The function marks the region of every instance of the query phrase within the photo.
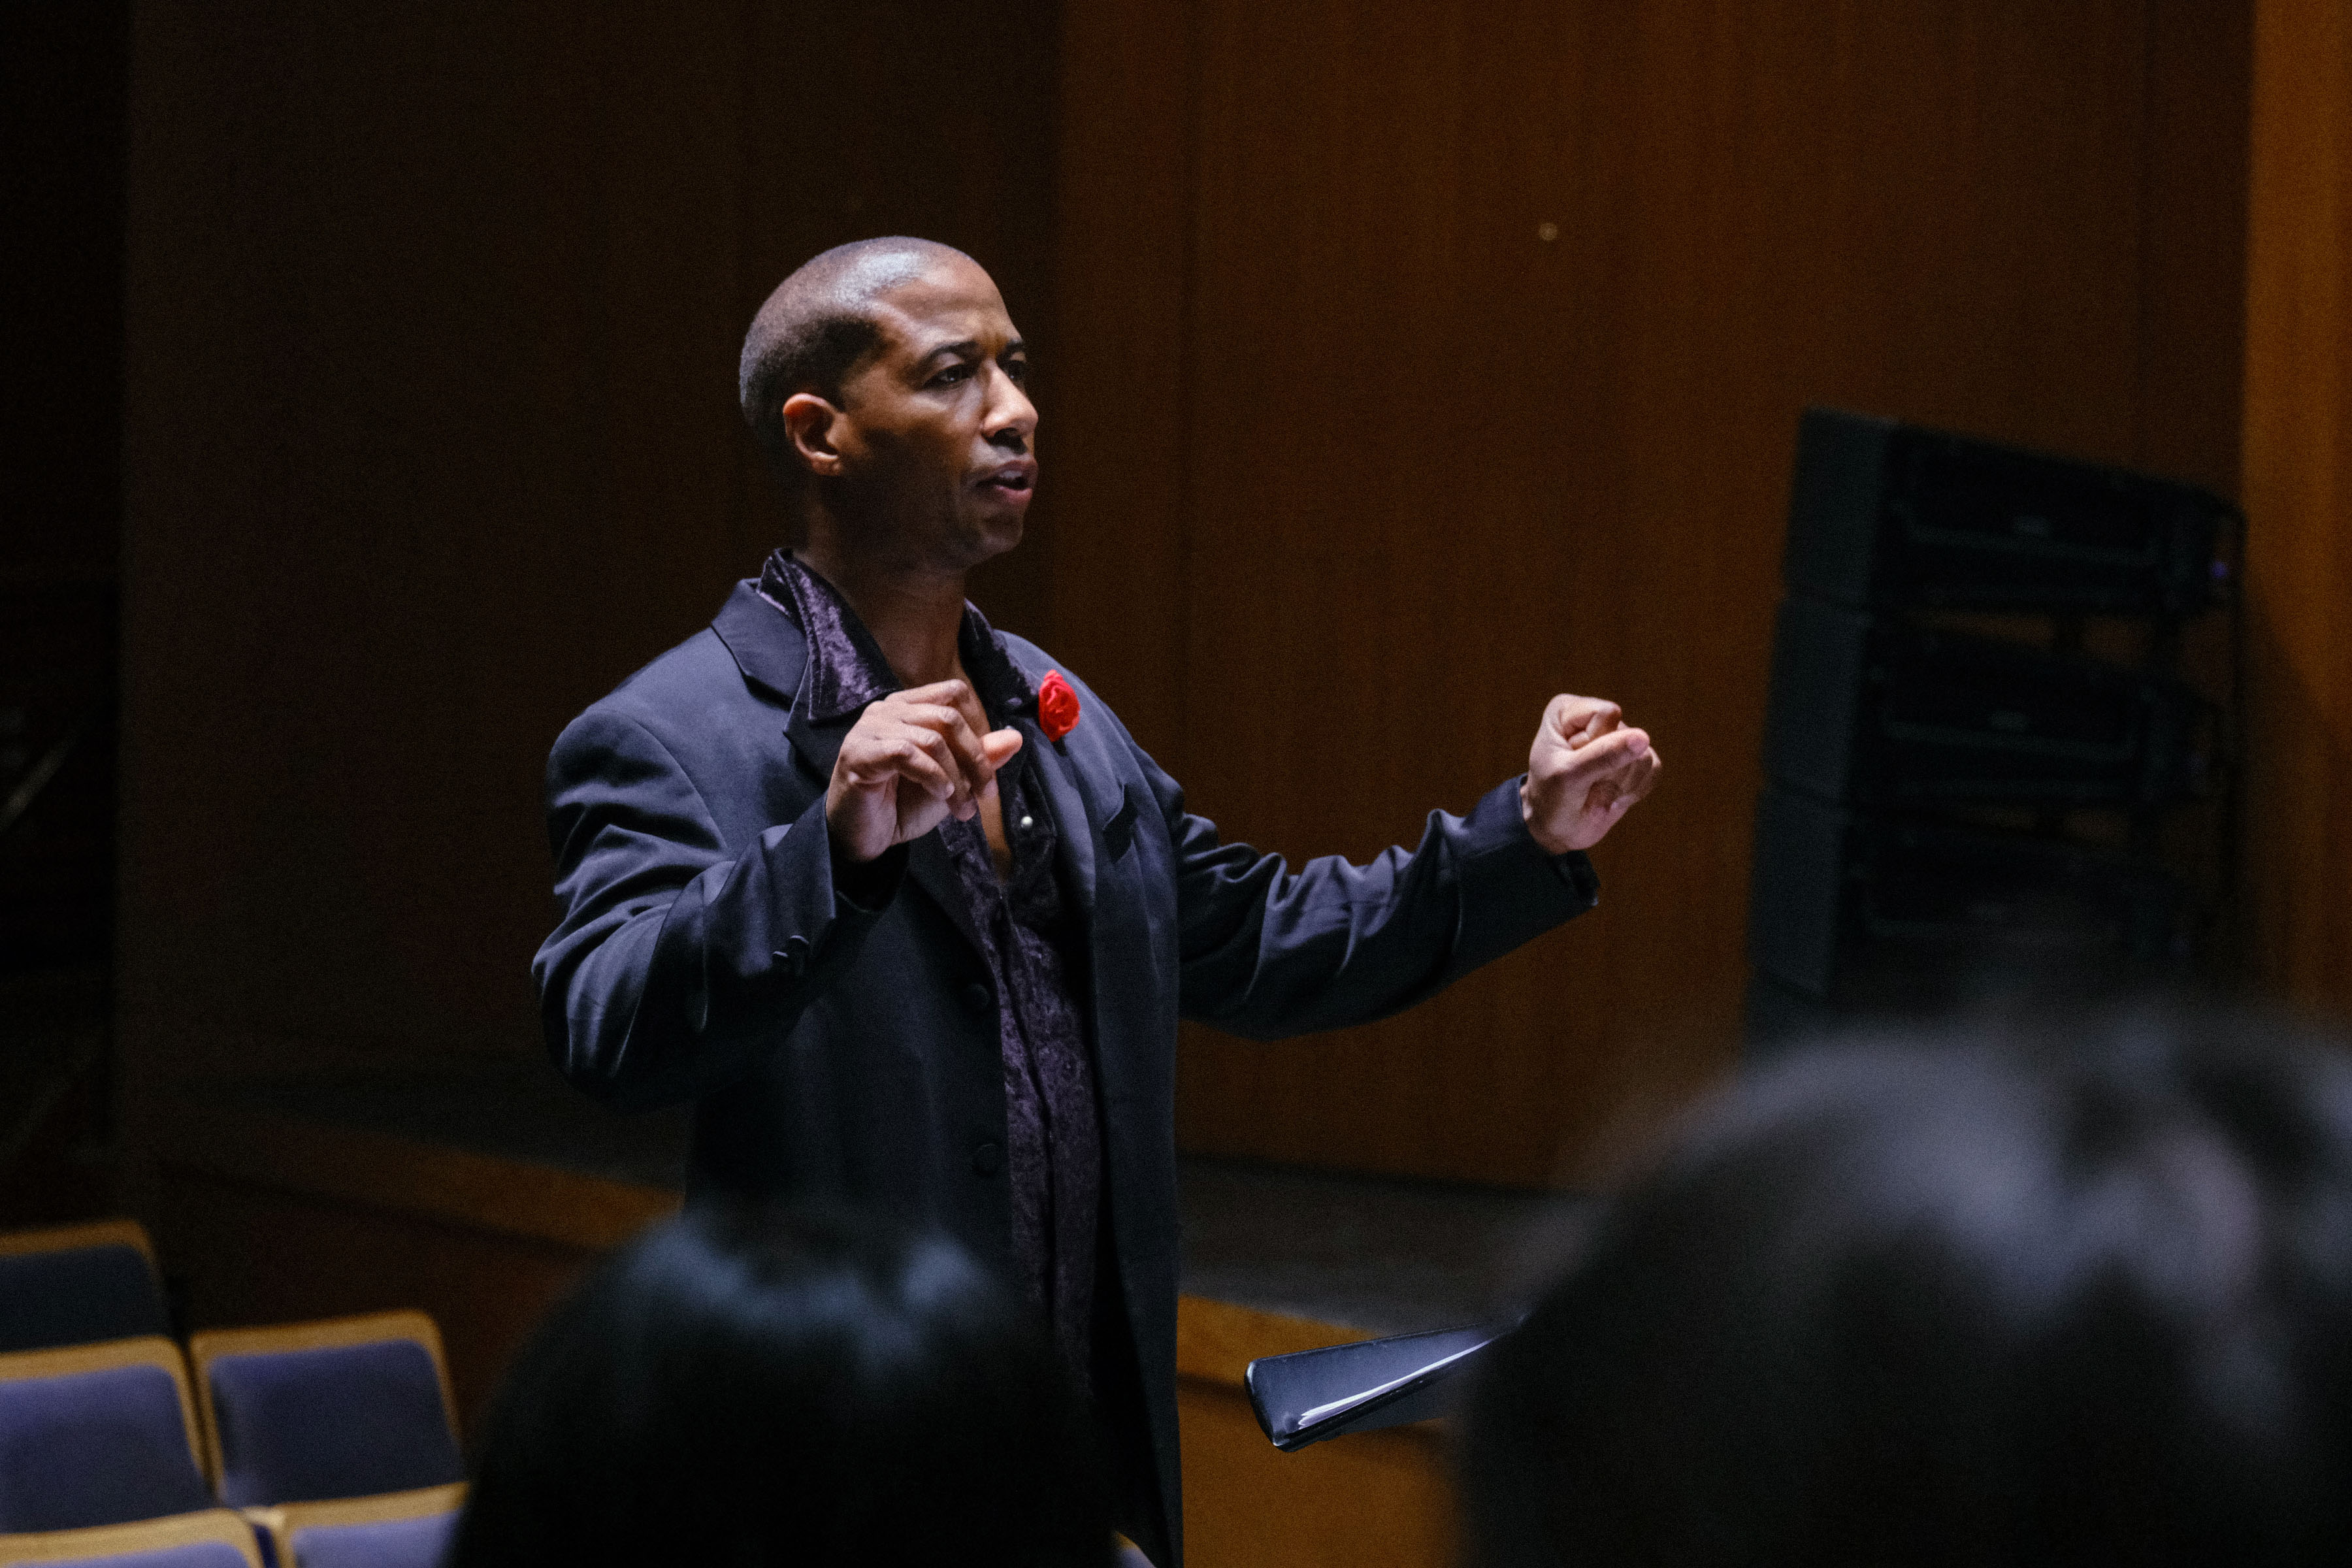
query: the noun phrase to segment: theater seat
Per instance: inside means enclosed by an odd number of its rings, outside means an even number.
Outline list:
[[[0,1535],[0,1565],[75,1563],[80,1568],[265,1568],[252,1527],[236,1513],[221,1508],[134,1523],[26,1535]]]
[[[419,1490],[456,1483],[463,1477],[437,1329],[423,1312],[404,1311],[264,1328],[206,1331],[190,1337],[201,1418],[216,1457],[219,1499],[234,1507],[264,1507]]]
[[[167,1339],[147,1337],[96,1345],[0,1355],[0,1532],[51,1531],[126,1522],[201,1510],[215,1504],[204,1475],[203,1448],[179,1348]]]
[[[125,1219],[65,1227],[0,1233],[0,1353],[168,1334],[170,1325],[148,1236],[138,1223]]]
[[[271,1537],[278,1568],[435,1568],[447,1549],[465,1494],[464,1485],[450,1485],[384,1496],[337,1501],[291,1504],[271,1509],[247,1510],[247,1516]]]

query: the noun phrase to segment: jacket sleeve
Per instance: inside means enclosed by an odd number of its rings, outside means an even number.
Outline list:
[[[625,1109],[642,1109],[689,1100],[741,1076],[847,964],[904,874],[904,847],[886,855],[858,903],[835,887],[822,795],[794,822],[768,827],[748,845],[726,845],[698,788],[659,738],[633,719],[593,709],[563,731],[549,759],[549,824],[562,918],[532,963],[547,1042],[558,1067],[581,1089]]]
[[[1145,764],[1171,835],[1177,877],[1182,1014],[1246,1038],[1276,1038],[1370,1022],[1412,1005],[1472,971],[1590,908],[1597,901],[1598,881],[1584,854],[1549,856],[1523,826],[1517,779],[1490,790],[1465,817],[1433,811],[1417,849],[1392,847],[1364,866],[1329,856],[1293,873],[1282,858],[1220,842],[1214,824],[1183,810],[1181,788],[1147,759]]]

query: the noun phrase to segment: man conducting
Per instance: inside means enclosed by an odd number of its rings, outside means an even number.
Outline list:
[[[897,237],[828,250],[786,279],[752,321],[740,361],[741,411],[782,473],[799,541],[736,588],[709,626],[642,669],[565,729],[549,761],[550,826],[563,918],[533,963],[551,1050],[575,1084],[621,1107],[695,1103],[689,1194],[838,1199],[945,1229],[1024,1293],[1098,1415],[1127,1531],[1163,1568],[1181,1561],[1174,1348],[1178,1247],[1172,1110],[1179,1016],[1258,1038],[1328,1030],[1391,1015],[1592,905],[1597,885],[1584,855],[1655,782],[1658,755],[1610,702],[1561,694],[1545,708],[1524,777],[1496,787],[1463,818],[1433,812],[1418,848],[1303,867],[1223,842],[1097,696],[1031,643],[995,631],[963,598],[967,573],[1018,542],[1038,474],[1024,346],[988,274],[957,250]]]

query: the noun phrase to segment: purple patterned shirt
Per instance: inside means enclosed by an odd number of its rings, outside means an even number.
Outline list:
[[[1021,1280],[1083,1387],[1088,1383],[1102,1152],[1093,1069],[1065,954],[1082,938],[1057,870],[1058,832],[1033,758],[1026,747],[996,778],[1012,856],[1009,876],[999,881],[981,822],[948,819],[939,826],[971,927],[980,933],[997,998],[1013,1216],[1012,1252]],[[807,720],[819,723],[842,720],[901,687],[872,637],[831,584],[780,550],[764,563],[759,592],[801,627],[807,643]],[[992,726],[1002,727],[1014,710],[1034,713],[1035,695],[979,610],[966,604],[959,655]]]

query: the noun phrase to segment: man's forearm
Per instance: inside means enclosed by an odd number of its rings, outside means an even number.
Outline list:
[[[1527,832],[1515,780],[1488,793],[1465,818],[1434,812],[1416,850],[1391,849],[1365,866],[1327,857],[1289,874],[1275,856],[1250,861],[1245,848],[1213,845],[1214,828],[1197,817],[1185,819],[1193,872],[1185,878],[1184,1014],[1247,1037],[1271,1038],[1347,1026],[1377,1019],[1423,1001],[1462,976],[1592,906],[1598,882],[1583,855],[1549,856]]]

